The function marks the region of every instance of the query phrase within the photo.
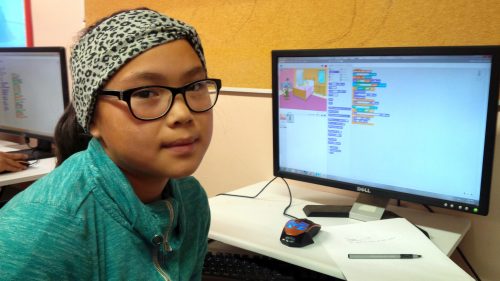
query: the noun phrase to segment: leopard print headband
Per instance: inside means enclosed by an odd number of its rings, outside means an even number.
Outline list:
[[[205,60],[201,42],[195,29],[187,24],[180,21],[147,9],[140,9],[122,12],[108,18],[84,35],[74,47],[71,56],[70,63],[73,81],[73,105],[75,109],[78,122],[86,132],[88,132],[96,101],[98,92],[109,78],[122,66],[134,57],[158,45],[180,39],[185,39],[191,44],[205,68]]]

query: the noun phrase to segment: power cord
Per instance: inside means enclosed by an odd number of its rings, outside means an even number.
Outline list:
[[[461,257],[473,274],[475,278],[477,281],[481,281],[481,279],[473,267],[464,254],[461,249],[457,246],[457,248],[456,248],[458,252]],[[429,212],[434,213],[434,211],[432,208],[425,204],[422,204]]]
[[[457,250],[461,257],[467,265],[469,269],[470,269],[474,276],[477,281],[481,281],[481,279],[477,273],[474,269],[472,265],[471,265],[466,257],[462,251],[458,246],[457,249]]]
[[[230,196],[244,198],[254,199],[256,198],[278,177],[276,176],[267,183],[256,195],[252,196],[234,194],[222,193],[215,195],[218,196]],[[289,195],[289,203],[285,208],[283,211],[283,215],[287,216],[294,219],[298,219],[298,218],[294,216],[287,213],[287,210],[291,207],[292,201],[292,195],[291,190],[286,180],[282,177],[280,177],[285,183],[287,187]]]

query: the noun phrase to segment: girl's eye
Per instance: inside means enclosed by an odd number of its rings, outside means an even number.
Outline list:
[[[192,85],[188,90],[188,91],[192,91],[194,92],[198,91],[202,91],[206,89],[207,87],[206,83],[202,81],[203,82],[199,82]]]
[[[143,89],[133,93],[132,97],[135,98],[148,99],[152,98],[157,97],[160,95],[159,91],[157,91],[153,89]]]

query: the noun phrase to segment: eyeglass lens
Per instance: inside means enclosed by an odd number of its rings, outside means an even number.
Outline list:
[[[158,87],[148,87],[136,91],[131,94],[130,105],[135,116],[139,118],[150,119],[154,119],[163,115],[168,111],[172,104],[174,95],[169,89]],[[201,112],[210,109],[216,101],[218,92],[216,82],[209,80],[204,80],[193,84],[185,89],[185,102],[190,109],[195,112]]]

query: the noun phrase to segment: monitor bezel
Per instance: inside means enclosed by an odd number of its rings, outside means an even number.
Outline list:
[[[307,49],[285,50],[275,50],[271,51],[272,61],[272,105],[273,139],[273,172],[274,176],[320,185],[363,193],[368,193],[374,196],[401,200],[429,205],[481,215],[487,215],[489,210],[489,201],[491,186],[491,180],[493,172],[493,164],[497,117],[499,107],[498,98],[499,94],[500,52],[500,46],[427,46],[425,47],[396,47],[362,48],[330,49]],[[359,56],[403,56],[405,55],[419,56],[436,55],[492,55],[492,63],[485,134],[484,155],[479,204],[475,206],[464,204],[444,205],[447,201],[430,197],[395,191],[385,190],[370,186],[363,186],[358,184],[315,177],[280,170],[279,163],[279,132],[278,73],[278,59],[284,57],[324,57]],[[458,206],[468,206],[468,210]]]
[[[60,61],[61,79],[61,85],[62,93],[63,97],[64,109],[68,106],[70,100],[69,95],[69,87],[67,66],[66,57],[66,52],[64,47],[54,46],[50,46],[46,47],[0,47],[0,53],[5,53],[9,52],[14,53],[58,53]],[[52,142],[54,138],[54,131],[50,135],[46,135],[35,132],[28,131],[23,129],[19,128],[19,130],[15,129],[9,129],[0,127],[0,132],[8,134],[20,136],[24,138],[33,138],[41,140],[48,141]]]

